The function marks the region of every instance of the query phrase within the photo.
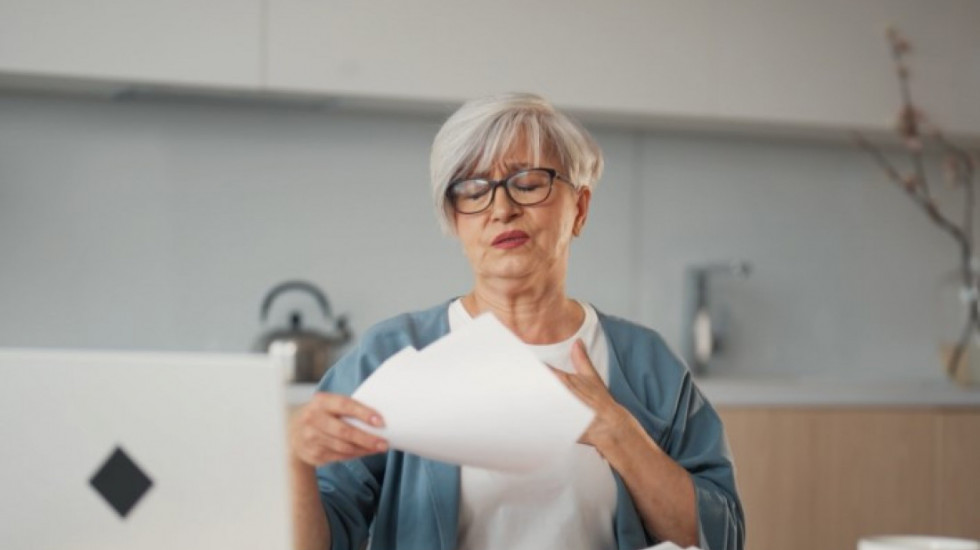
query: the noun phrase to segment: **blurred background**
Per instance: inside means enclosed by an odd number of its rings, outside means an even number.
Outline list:
[[[916,102],[959,144],[976,149],[980,141],[980,4],[974,0],[683,1],[487,2],[308,0],[92,0],[0,0],[0,346],[247,352],[262,333],[286,324],[293,310],[312,326],[330,329],[311,299],[300,292],[281,296],[261,323],[258,306],[268,291],[283,280],[304,279],[324,290],[334,314],[346,314],[355,338],[378,320],[450,299],[469,289],[470,273],[455,241],[440,233],[428,194],[428,154],[432,138],[446,116],[465,99],[503,91],[539,92],[587,124],[606,154],[607,171],[596,189],[588,226],[573,248],[569,293],[605,311],[654,327],[689,361],[698,269],[744,261],[748,274],[712,270],[705,304],[717,346],[698,369],[700,383],[727,421],[747,510],[751,550],[853,548],[858,536],[907,532],[980,537],[980,392],[948,382],[937,349],[949,336],[948,274],[958,267],[957,248],[849,137],[859,129],[905,168],[902,143],[893,136],[901,99],[884,29],[893,24],[914,44],[909,63]],[[937,202],[960,219],[965,194],[942,182],[939,156],[927,156]]]

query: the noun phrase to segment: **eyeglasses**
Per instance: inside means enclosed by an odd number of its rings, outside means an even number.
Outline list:
[[[503,186],[509,199],[518,205],[531,206],[544,202],[550,195],[555,179],[560,179],[572,185],[566,178],[553,169],[547,168],[532,168],[517,172],[504,179],[495,181],[481,178],[458,180],[449,185],[446,195],[456,212],[463,214],[475,214],[486,210],[493,202],[497,188]]]

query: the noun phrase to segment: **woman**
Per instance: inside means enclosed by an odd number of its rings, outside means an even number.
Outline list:
[[[292,418],[291,431],[297,545],[306,548],[360,548],[369,539],[373,549],[637,549],[667,540],[711,550],[742,550],[745,525],[734,481],[733,466],[719,418],[691,381],[690,374],[654,331],[601,313],[564,293],[570,244],[585,228],[593,187],[603,171],[602,153],[586,131],[536,95],[508,94],[468,102],[449,118],[435,138],[431,158],[432,192],[443,229],[457,236],[474,272],[474,287],[467,295],[422,312],[405,314],[376,325],[327,373],[316,396]],[[409,344],[419,349],[489,310],[540,357],[571,391],[597,412],[594,420],[568,457],[544,471],[518,475],[451,465],[388,449],[385,441],[343,423],[345,415],[382,427],[379,413],[346,397],[388,357]]]

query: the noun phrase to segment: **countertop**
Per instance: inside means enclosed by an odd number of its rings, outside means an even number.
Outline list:
[[[916,379],[912,378],[869,378],[863,379],[835,378],[823,376],[776,376],[712,377],[695,378],[695,383],[715,407],[980,407],[980,386],[965,388],[943,378]]]
[[[965,388],[943,379],[853,379],[818,376],[771,376],[715,377],[697,377],[694,381],[715,407],[980,407],[980,386]],[[291,384],[287,392],[288,402],[292,405],[298,405],[307,401],[315,390],[316,384]]]

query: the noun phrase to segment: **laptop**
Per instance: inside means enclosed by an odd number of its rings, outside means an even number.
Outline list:
[[[250,355],[49,351],[0,349],[0,549],[194,550],[292,549],[288,486],[286,425],[286,375],[282,364],[265,355]]]

